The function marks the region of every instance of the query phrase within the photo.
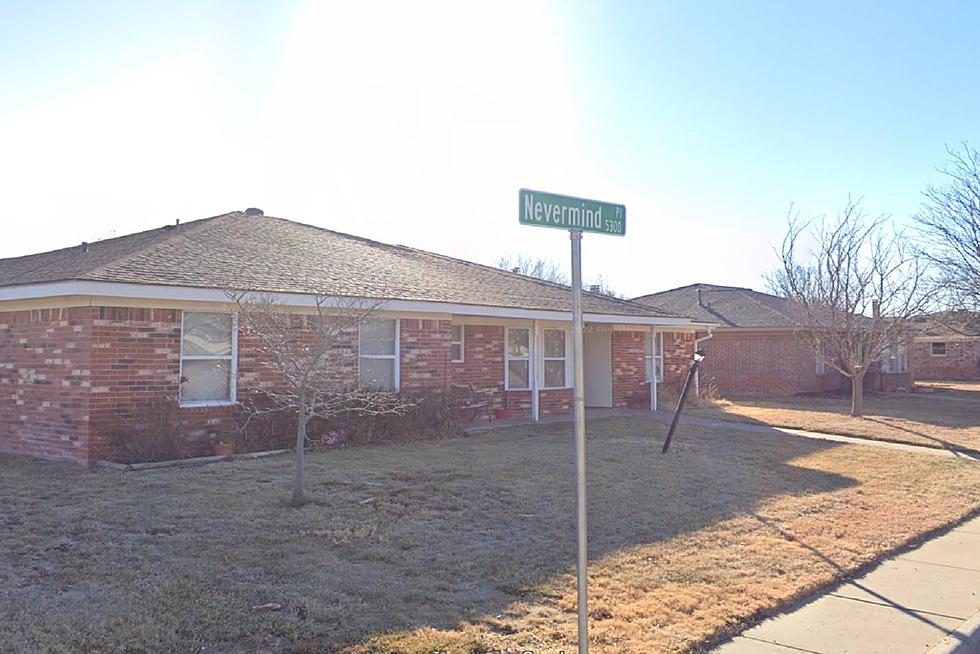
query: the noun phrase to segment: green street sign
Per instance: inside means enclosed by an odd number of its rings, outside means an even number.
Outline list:
[[[519,220],[521,224],[624,236],[626,227],[626,207],[621,205],[525,189],[521,189],[519,195]]]

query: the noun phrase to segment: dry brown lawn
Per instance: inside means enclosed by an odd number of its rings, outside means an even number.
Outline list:
[[[970,452],[980,452],[980,384],[958,383],[954,385],[934,385],[931,392],[870,394],[865,397],[865,417],[850,417],[850,398],[843,396],[736,397],[712,402],[702,402],[684,413],[697,416],[821,432]]]
[[[7,457],[0,459],[0,649],[7,652],[265,652],[489,652],[509,647],[543,652],[572,651],[575,637],[573,448],[568,424],[492,432],[468,439],[320,452],[311,456],[307,482],[312,502],[301,509],[287,509],[290,460],[282,458],[143,472],[97,471]],[[658,454],[665,425],[652,420],[618,419],[589,422],[591,631],[595,652],[693,652],[928,533],[980,510],[980,465],[952,457],[784,436],[682,426],[670,455]],[[282,605],[277,611],[253,609],[268,602]]]

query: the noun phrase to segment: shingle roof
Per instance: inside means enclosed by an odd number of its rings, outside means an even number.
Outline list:
[[[929,337],[980,337],[980,313],[965,311],[944,311],[918,317],[914,321],[920,330],[920,336]]]
[[[499,269],[399,245],[392,245],[270,216],[233,212],[218,216],[92,243],[86,252],[79,246],[34,255],[0,260],[0,287],[69,280],[79,280],[294,293],[321,293],[334,296],[425,301],[538,310],[570,311],[570,288]],[[682,316],[658,308],[591,293],[583,294],[583,308],[586,313],[675,318]]]
[[[670,312],[689,316],[697,321],[720,323],[722,327],[757,328],[776,328],[795,329],[798,323],[793,319],[793,306],[787,299],[745,288],[698,283],[661,292],[633,298],[633,302],[658,307]],[[699,303],[699,290],[701,298]]]

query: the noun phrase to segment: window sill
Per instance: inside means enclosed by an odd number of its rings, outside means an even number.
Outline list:
[[[218,407],[235,406],[238,401],[230,400],[223,400],[219,401],[189,402],[182,402],[179,404],[179,408],[197,408]]]

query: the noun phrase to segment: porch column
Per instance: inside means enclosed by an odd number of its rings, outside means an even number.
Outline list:
[[[531,337],[529,340],[529,355],[530,359],[528,368],[529,372],[531,389],[532,413],[532,420],[535,422],[539,421],[539,398],[538,367],[536,354],[538,349],[539,335],[539,327],[538,320],[534,319],[532,322]]]
[[[651,363],[650,392],[650,405],[651,411],[656,411],[658,406],[657,389],[656,360],[654,345],[657,335],[655,328],[650,326],[648,336],[650,339]],[[644,343],[644,348],[646,347],[646,343]]]

